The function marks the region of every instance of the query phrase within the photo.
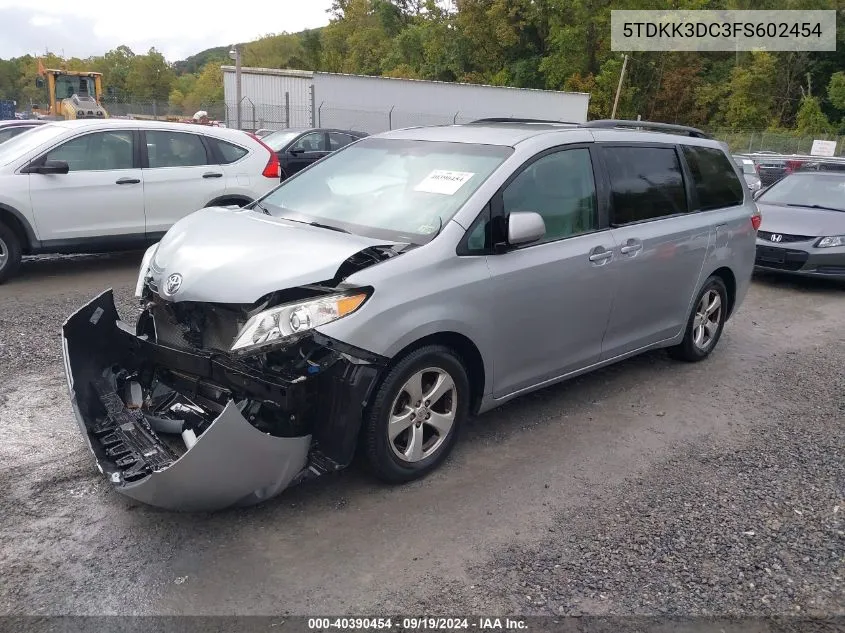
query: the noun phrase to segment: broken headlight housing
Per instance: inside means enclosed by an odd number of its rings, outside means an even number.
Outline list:
[[[148,248],[144,254],[140,267],[139,275],[136,284],[135,295],[138,299],[142,296],[147,274],[148,274],[153,258],[157,251],[159,244],[157,243]]]
[[[334,294],[323,297],[277,306],[263,311],[250,318],[240,331],[231,348],[231,352],[240,352],[249,351],[266,346],[337,320],[354,312],[362,306],[370,294],[364,291]]]

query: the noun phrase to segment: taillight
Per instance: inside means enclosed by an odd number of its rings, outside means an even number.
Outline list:
[[[261,175],[268,178],[280,179],[281,175],[281,165],[276,152],[265,143],[258,137],[252,134],[248,134],[251,136],[263,147],[270,153],[270,157]]]
[[[757,208],[755,204],[755,210],[751,217],[751,223],[755,231],[759,230],[762,222],[762,215],[758,207]]]

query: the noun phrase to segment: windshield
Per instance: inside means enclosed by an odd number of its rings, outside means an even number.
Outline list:
[[[514,151],[509,147],[488,145],[410,140],[367,138],[329,156],[283,184],[260,203],[272,215],[307,222],[314,222],[366,236],[418,244],[426,242],[455,214],[474,191]]]
[[[269,146],[272,150],[277,152],[284,148],[287,144],[302,133],[302,131],[277,131],[262,137],[262,141]]]
[[[95,96],[94,79],[90,77],[67,75],[58,75],[55,80],[56,98],[60,100],[71,97],[75,94],[81,96]]]
[[[810,206],[815,205],[845,211],[845,174],[831,173],[806,173],[789,175],[776,183],[758,198],[759,202],[770,204]]]
[[[58,125],[47,124],[35,127],[8,140],[0,145],[0,165],[6,165],[41,145],[62,134],[67,129]]]

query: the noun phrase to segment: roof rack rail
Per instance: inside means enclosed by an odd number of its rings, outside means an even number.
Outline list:
[[[525,118],[499,117],[492,117],[490,118],[482,118],[470,122],[470,124],[499,123],[533,123],[556,124],[561,124],[578,126],[583,124],[568,121]]]
[[[581,125],[585,127],[594,128],[622,128],[639,129],[685,135],[692,137],[711,139],[710,135],[699,129],[687,126],[658,122],[629,120],[604,119],[589,121]]]

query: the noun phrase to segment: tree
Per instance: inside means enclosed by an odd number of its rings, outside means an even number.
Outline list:
[[[182,107],[186,110],[191,112],[217,104],[222,103],[224,99],[223,76],[220,64],[213,62],[209,62],[198,75],[191,91],[185,95],[182,101]]]
[[[800,135],[807,136],[813,136],[830,133],[831,129],[830,123],[822,111],[819,102],[817,98],[806,95],[802,100],[796,118],[797,130]]]
[[[103,84],[106,95],[124,95],[127,91],[127,79],[131,71],[136,55],[128,46],[123,45],[105,53],[101,58],[94,58],[92,66],[95,70],[103,73]]]
[[[173,72],[163,55],[152,47],[146,55],[137,55],[132,58],[131,66],[126,78],[126,90],[133,98],[162,101],[167,101],[169,96],[174,77]]]
[[[733,129],[759,129],[768,127],[774,114],[774,106],[772,96],[777,67],[774,56],[769,53],[761,52],[752,54],[752,61],[746,66],[736,66],[732,72],[727,99],[724,102],[723,114],[725,122]]]
[[[838,109],[845,111],[845,72],[839,71],[832,75],[827,89],[828,93],[828,98],[832,105]]]

